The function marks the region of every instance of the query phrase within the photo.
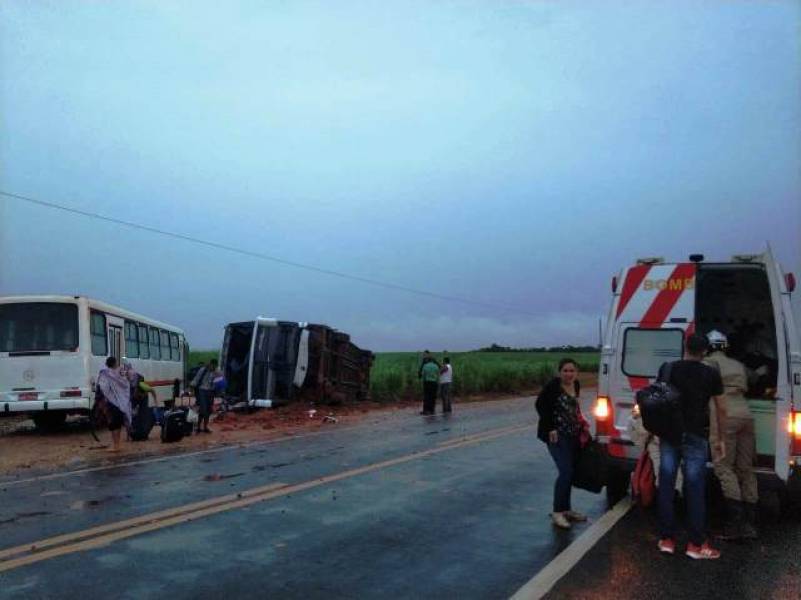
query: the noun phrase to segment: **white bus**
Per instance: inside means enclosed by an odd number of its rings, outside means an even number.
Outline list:
[[[81,296],[32,295],[0,297],[0,414],[29,413],[39,428],[52,428],[61,425],[68,414],[88,414],[93,404],[95,380],[107,357],[127,358],[148,383],[155,388],[160,402],[171,397],[184,379],[188,347],[182,330],[112,305]]]

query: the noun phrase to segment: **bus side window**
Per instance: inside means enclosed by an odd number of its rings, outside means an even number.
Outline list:
[[[171,355],[169,333],[163,330],[159,330],[160,335],[160,339],[161,353],[162,360],[171,360]]]
[[[105,314],[93,310],[90,314],[90,331],[92,354],[98,356],[107,356],[108,352],[106,321]]]
[[[156,360],[160,360],[161,358],[160,347],[159,330],[154,327],[149,328],[150,338],[150,351],[151,359]]]
[[[171,356],[171,360],[176,361],[176,362],[180,361],[180,355],[179,338],[176,333],[170,333]]]
[[[140,324],[138,326],[138,338],[139,354],[140,358],[145,359],[149,359],[150,355],[147,326]]]
[[[137,331],[137,327],[135,323],[127,320],[125,322],[125,334],[126,356],[129,358],[139,358],[139,347]]]

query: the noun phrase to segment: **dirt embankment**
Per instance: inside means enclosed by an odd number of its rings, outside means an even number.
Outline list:
[[[125,442],[120,453],[110,453],[110,434],[106,431],[97,432],[100,442],[93,439],[87,418],[70,418],[61,432],[41,433],[36,430],[32,421],[24,417],[0,418],[0,475],[4,476],[56,470],[72,470],[153,456],[196,451],[221,446],[237,445],[334,428],[358,421],[368,415],[413,409],[419,407],[419,401],[411,400],[387,404],[367,402],[336,406],[313,406],[303,402],[275,409],[263,409],[252,412],[230,412],[211,421],[212,434],[194,434],[176,443],[167,444],[160,442],[160,428],[155,427],[146,442]],[[474,402],[534,395],[537,390],[529,390],[514,394],[486,394],[453,399],[455,405]],[[587,388],[595,386],[596,377],[582,374],[582,386]]]

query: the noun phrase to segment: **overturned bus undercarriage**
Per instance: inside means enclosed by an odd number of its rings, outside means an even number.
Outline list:
[[[226,384],[224,396],[229,405],[240,405],[244,403],[252,407],[278,406],[298,400],[330,404],[369,398],[369,376],[374,354],[353,345],[349,335],[323,325],[294,322],[259,317],[254,321],[232,323],[226,326],[220,361]]]

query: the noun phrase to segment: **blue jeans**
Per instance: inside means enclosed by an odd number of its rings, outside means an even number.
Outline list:
[[[658,508],[660,527],[660,537],[665,538],[675,538],[676,527],[674,509],[674,492],[676,477],[679,465],[683,458],[684,485],[687,508],[687,528],[690,540],[693,544],[700,545],[706,541],[706,508],[705,504],[706,484],[706,464],[709,451],[708,441],[703,437],[689,433],[684,433],[680,445],[674,445],[664,439],[660,440],[660,453],[661,457],[659,473]]]
[[[559,432],[557,444],[546,444],[558,470],[558,475],[554,485],[554,491],[553,512],[562,512],[571,510],[571,493],[575,461],[577,457],[579,444],[577,436],[570,436]]]

